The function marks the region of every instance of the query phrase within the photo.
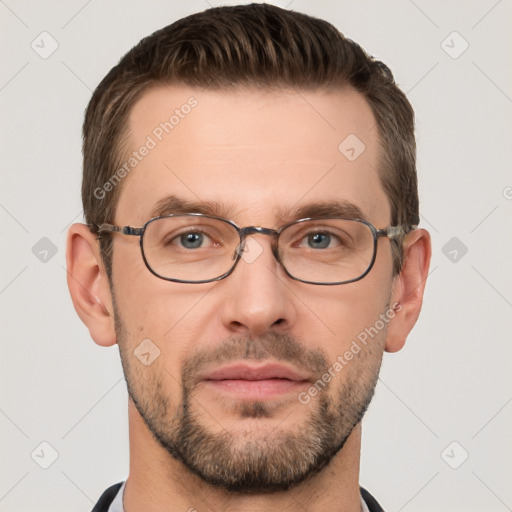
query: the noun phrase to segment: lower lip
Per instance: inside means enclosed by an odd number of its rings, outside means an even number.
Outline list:
[[[238,398],[255,399],[266,399],[288,393],[296,392],[309,383],[306,380],[298,381],[274,378],[275,379],[253,380],[232,379],[216,380],[210,380],[202,381],[210,387],[219,392],[225,392],[237,395]]]

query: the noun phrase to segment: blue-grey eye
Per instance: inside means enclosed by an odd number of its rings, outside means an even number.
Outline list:
[[[324,249],[330,246],[331,240],[331,235],[324,233],[315,233],[308,235],[307,239],[309,247],[316,249]]]
[[[202,246],[204,240],[204,236],[202,233],[192,232],[191,232],[180,235],[180,242],[183,247],[190,249],[198,248]]]

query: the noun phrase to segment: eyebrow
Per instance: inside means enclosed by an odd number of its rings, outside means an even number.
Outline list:
[[[175,195],[170,195],[157,202],[151,213],[151,217],[156,217],[173,214],[194,213],[199,213],[204,215],[208,215],[228,218],[232,215],[233,208],[225,203],[220,203],[213,201],[193,201],[182,198]]]
[[[319,217],[324,218],[329,217],[352,218],[365,220],[362,210],[357,205],[345,200],[336,201],[316,202],[295,207],[290,210],[279,208],[278,213],[279,218],[289,221],[312,217]]]
[[[297,206],[290,208],[279,207],[273,211],[281,222],[285,223],[300,219],[312,217],[332,217],[366,219],[362,211],[357,205],[345,200],[338,201],[325,201],[315,202]],[[157,202],[151,213],[151,218],[156,217],[174,214],[197,213],[225,218],[230,220],[235,210],[234,206],[225,202],[220,203],[213,201],[193,201],[179,197],[175,195],[170,195]]]

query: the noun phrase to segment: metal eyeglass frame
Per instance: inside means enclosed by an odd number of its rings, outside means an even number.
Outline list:
[[[233,272],[241,258],[246,237],[252,234],[261,234],[273,237],[272,250],[274,256],[285,272],[292,279],[309,284],[331,286],[351,283],[363,279],[371,270],[375,262],[377,254],[377,243],[379,238],[384,237],[394,240],[401,238],[418,227],[417,225],[405,226],[391,226],[382,229],[378,229],[368,221],[356,218],[332,217],[324,217],[318,218],[310,217],[297,220],[287,223],[276,230],[257,226],[240,227],[232,221],[225,218],[197,213],[183,213],[181,214],[173,214],[155,217],[147,221],[142,227],[118,226],[107,223],[92,225],[98,229],[98,235],[105,233],[117,233],[129,236],[139,236],[139,244],[144,262],[149,271],[158,278],[168,281],[191,284],[200,284],[222,280],[227,277]],[[161,276],[152,269],[147,260],[144,252],[143,239],[145,231],[149,225],[159,219],[171,217],[187,217],[185,216],[201,217],[219,220],[229,224],[239,233],[240,243],[233,256],[234,261],[229,270],[220,276],[210,279],[195,281],[177,279]],[[365,225],[370,229],[373,235],[373,256],[369,265],[365,272],[357,278],[339,282],[327,283],[303,280],[292,275],[287,269],[280,259],[278,251],[278,240],[281,233],[290,226],[303,222],[313,220],[330,220],[335,219],[356,221]]]

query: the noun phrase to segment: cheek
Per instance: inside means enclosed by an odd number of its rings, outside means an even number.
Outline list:
[[[177,289],[178,284],[166,281],[156,277],[148,270],[143,260],[139,245],[135,243],[126,243],[127,237],[115,246],[113,258],[113,279],[116,304],[126,327],[133,335],[143,335],[150,338],[160,339],[178,323],[180,318],[184,316],[189,301],[183,300],[182,287],[179,293]]]
[[[194,350],[204,334],[204,325],[213,325],[216,312],[206,308],[204,299],[213,285],[189,285],[162,280],[150,273],[145,266],[139,251],[135,256],[120,251],[114,257],[114,267],[116,271],[114,278],[114,289],[117,311],[126,330],[124,335],[127,349],[133,352],[139,344],[148,339],[155,344],[160,352],[159,365],[164,365],[170,374],[179,376],[179,366],[190,350]]]
[[[369,274],[359,281],[337,287],[319,287],[309,292],[309,298],[304,297],[304,303],[310,308],[303,312],[301,324],[297,326],[297,332],[301,335],[309,332],[309,336],[304,336],[304,342],[309,337],[309,344],[321,344],[327,354],[330,361],[335,361],[337,357],[350,350],[353,342],[358,342],[362,346],[362,342],[372,342],[372,349],[380,350],[388,323],[381,321],[381,315],[386,314],[391,294],[392,277],[390,260],[375,265]]]

